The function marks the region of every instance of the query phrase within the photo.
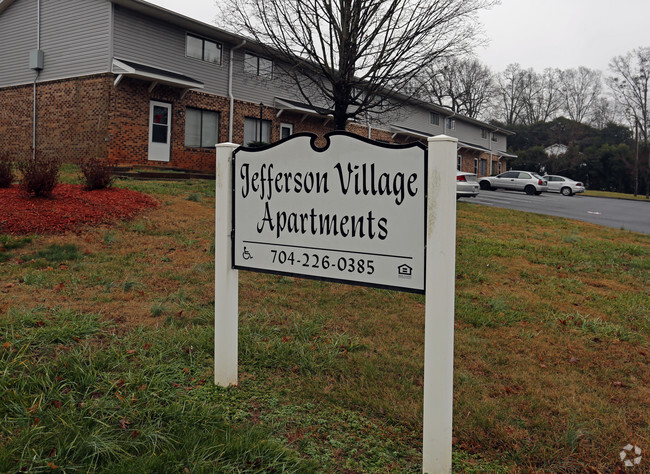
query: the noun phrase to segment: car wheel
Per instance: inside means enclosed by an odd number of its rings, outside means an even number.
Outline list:
[[[542,191],[535,191],[535,195],[541,195],[542,193]]]
[[[524,189],[525,193],[528,195],[534,195],[536,191],[535,187],[531,185],[527,185]]]
[[[561,194],[565,196],[570,196],[573,194],[570,188],[568,187],[563,187],[561,190]]]
[[[480,181],[480,189],[483,190],[492,190],[490,183],[487,181]]]

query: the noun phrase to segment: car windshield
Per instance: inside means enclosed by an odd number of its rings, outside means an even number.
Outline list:
[[[535,173],[531,173],[534,177],[538,179],[542,179],[542,178],[539,174]]]

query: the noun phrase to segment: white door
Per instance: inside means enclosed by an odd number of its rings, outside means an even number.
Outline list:
[[[149,138],[148,159],[154,161],[170,161],[170,155],[171,119],[171,104],[154,101],[150,101],[150,121]]]

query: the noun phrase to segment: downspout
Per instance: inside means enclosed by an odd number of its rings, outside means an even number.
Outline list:
[[[36,153],[36,141],[37,119],[37,81],[40,75],[40,69],[36,69],[36,75],[33,82],[33,126],[32,149],[32,158],[35,159]],[[37,21],[36,44],[36,50],[39,51],[40,49],[40,21],[41,17],[40,12],[40,0],[37,0]]]
[[[231,144],[233,140],[233,127],[234,105],[234,97],[232,87],[233,71],[234,51],[244,46],[247,42],[247,40],[243,40],[239,45],[237,45],[230,50],[229,68],[228,87],[228,93],[230,101],[229,114],[229,136],[228,140]]]

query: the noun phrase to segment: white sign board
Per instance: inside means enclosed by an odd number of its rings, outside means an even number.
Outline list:
[[[424,293],[425,284],[426,196],[426,147],[420,144],[388,145],[344,132],[333,132],[326,136],[328,143],[323,149],[314,146],[315,135],[298,134],[271,146],[258,149],[241,147],[235,151],[233,162],[233,266],[237,269],[245,269],[352,283]]]

